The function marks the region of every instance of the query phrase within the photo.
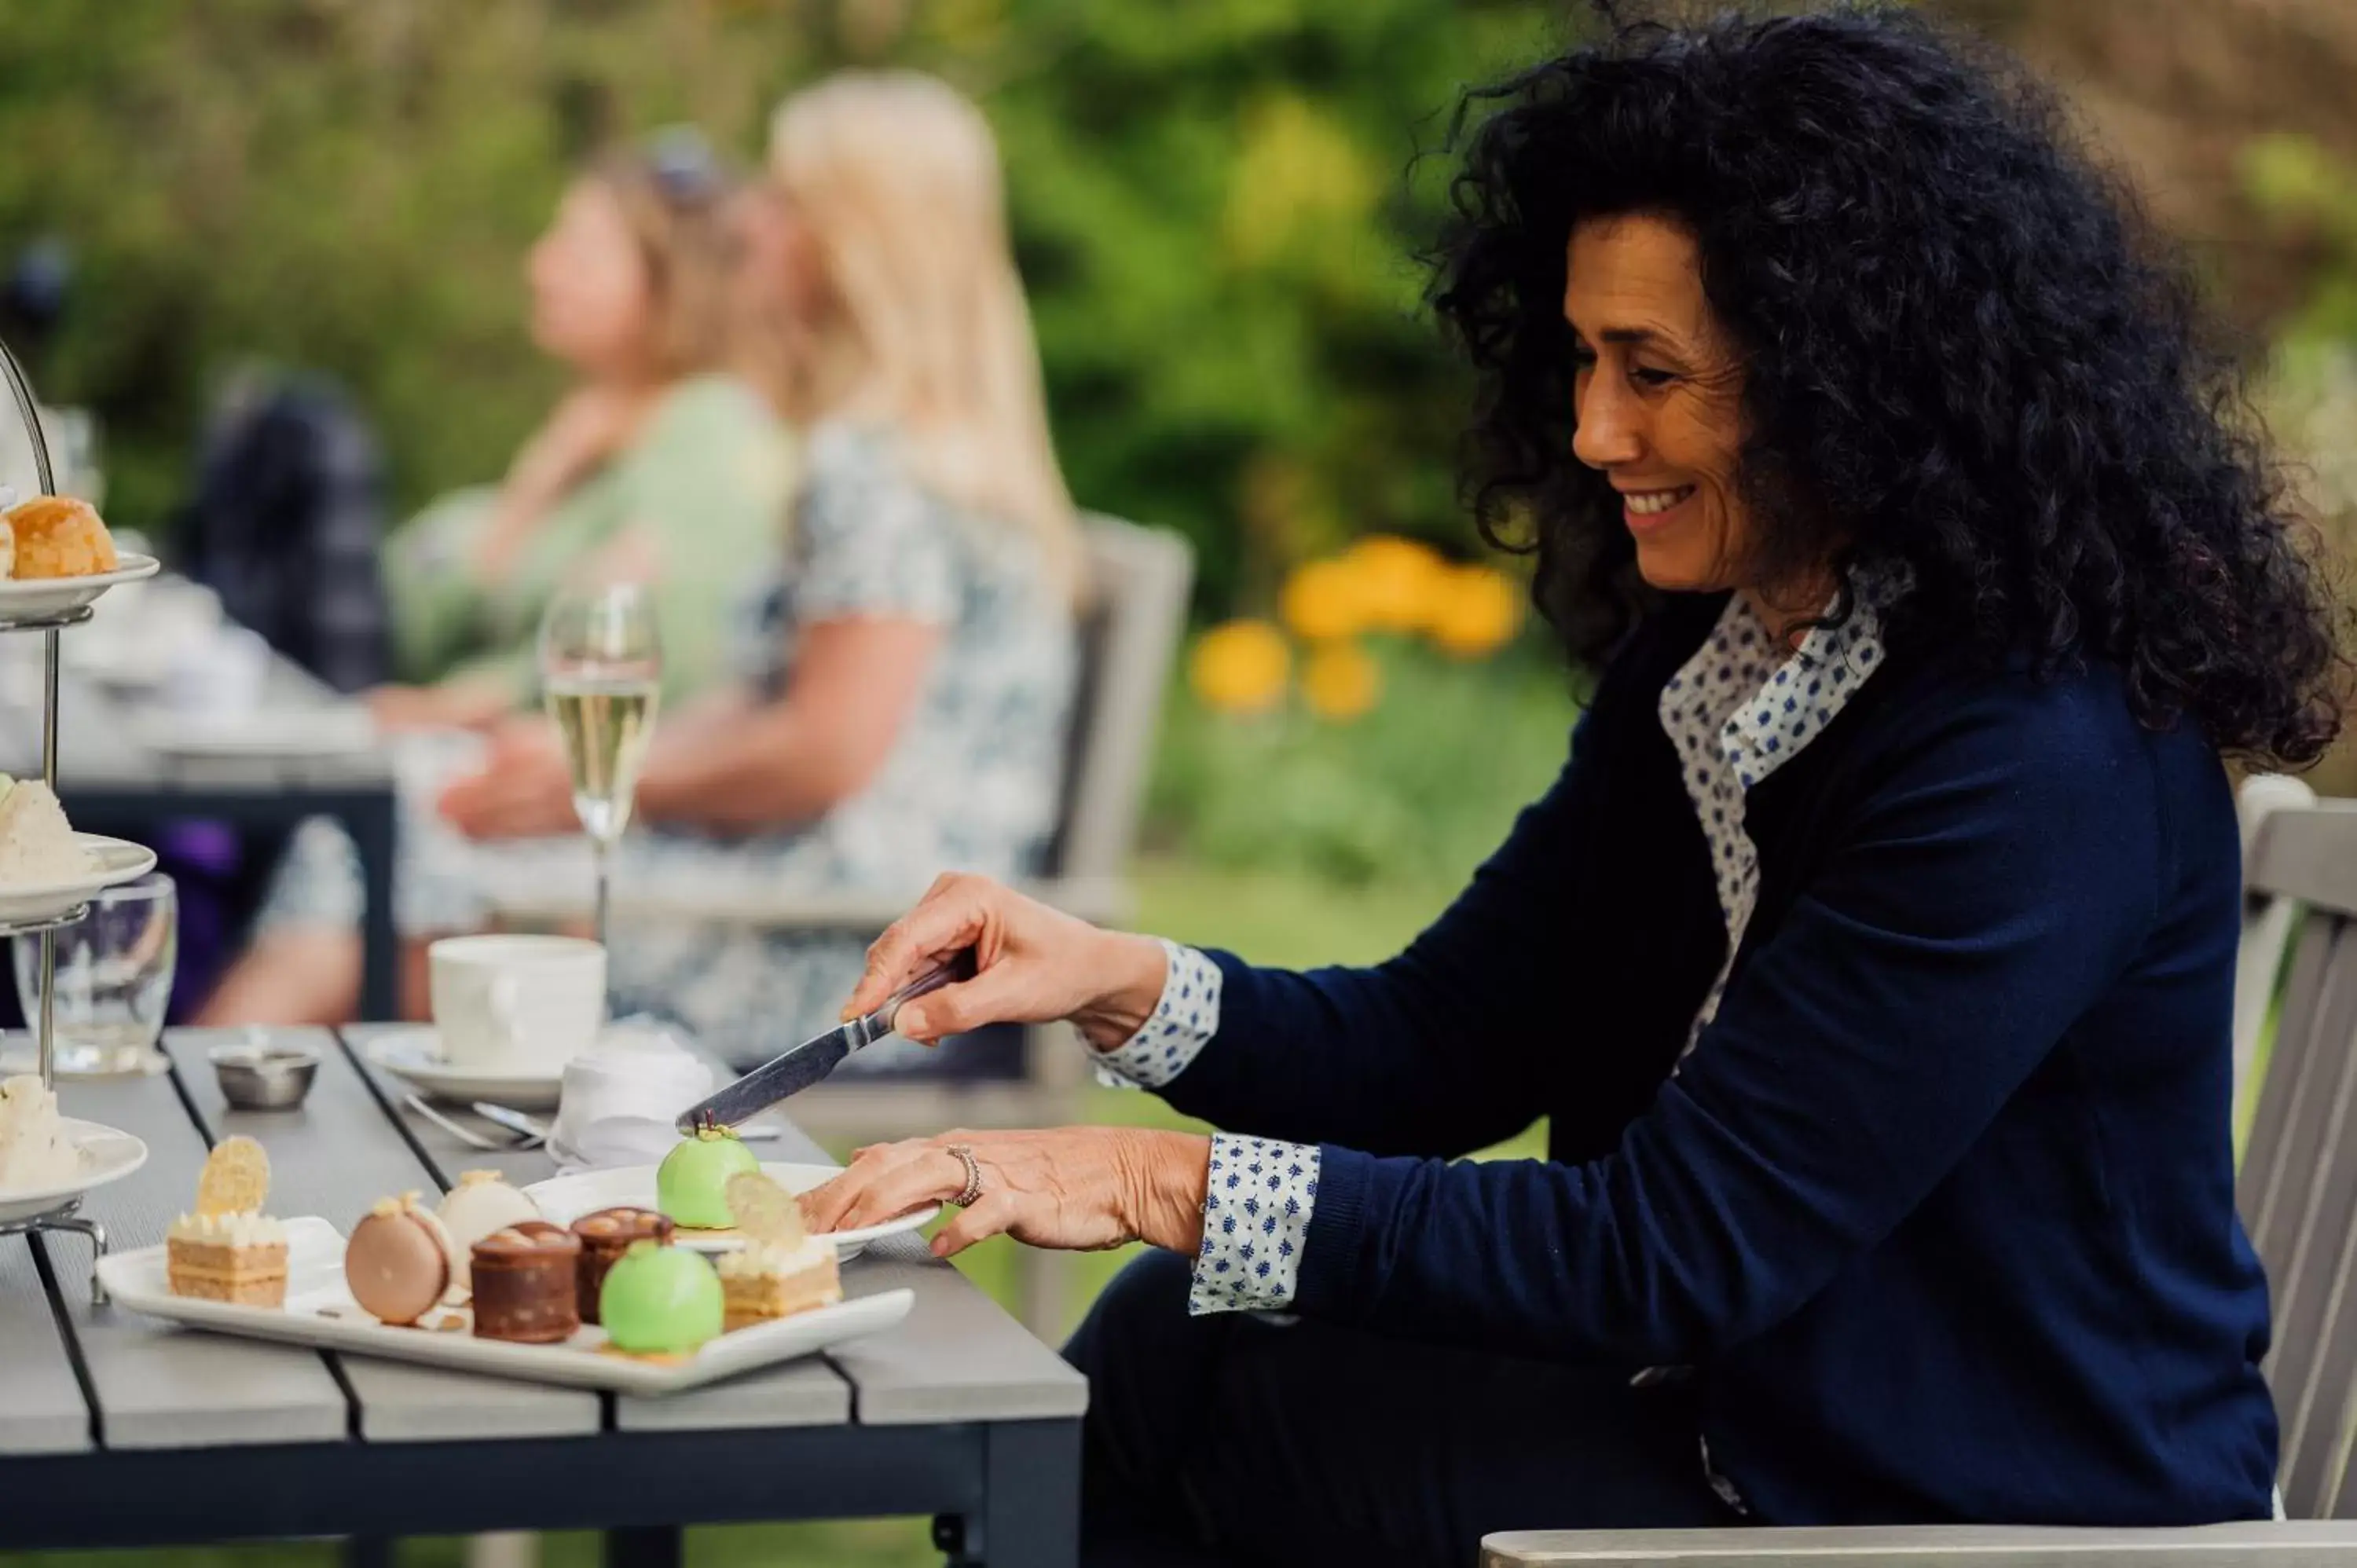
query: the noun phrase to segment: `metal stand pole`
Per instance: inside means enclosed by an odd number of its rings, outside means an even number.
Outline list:
[[[56,1074],[55,993],[58,929],[85,918],[90,907],[85,904],[38,922],[24,921],[0,929],[0,936],[19,937],[38,933],[40,996],[36,1024],[38,1076],[45,1090],[53,1090]],[[0,630],[41,629],[43,639],[42,779],[53,793],[56,789],[60,685],[60,628],[90,620],[91,612],[86,602],[79,607],[7,621]],[[56,496],[58,487],[36,401],[19,363],[5,343],[0,343],[0,371],[29,442],[40,496]],[[0,1224],[0,1234],[76,1233],[91,1241],[94,1260],[107,1251],[107,1234],[97,1219],[79,1215],[80,1195],[48,1211]],[[93,1265],[92,1301],[102,1305],[106,1299]]]
[[[45,1089],[53,1089],[55,1074],[55,981],[57,959],[56,927],[44,928],[39,936],[39,995],[37,1049],[39,1078]],[[57,779],[60,645],[59,631],[55,627],[42,632],[44,665],[42,765],[44,783],[55,793]]]

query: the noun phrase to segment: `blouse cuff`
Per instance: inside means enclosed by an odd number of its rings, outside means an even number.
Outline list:
[[[1321,1153],[1319,1147],[1220,1133],[1211,1140],[1201,1242],[1192,1273],[1188,1308],[1190,1316],[1225,1311],[1283,1309],[1293,1303],[1301,1267],[1302,1251],[1317,1195]]]
[[[1199,950],[1163,939],[1167,967],[1165,984],[1155,1010],[1143,1026],[1124,1044],[1095,1056],[1099,1081],[1110,1086],[1159,1089],[1178,1077],[1218,1032],[1223,976],[1211,960]]]

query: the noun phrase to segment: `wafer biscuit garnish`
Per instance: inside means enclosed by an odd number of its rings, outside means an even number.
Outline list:
[[[797,1200],[765,1173],[747,1171],[731,1176],[725,1187],[725,1199],[739,1231],[758,1243],[781,1249],[798,1247],[807,1235]]]
[[[262,1146],[251,1137],[241,1135],[229,1138],[214,1147],[207,1158],[199,1177],[195,1212],[207,1217],[261,1212],[266,1200],[270,1183],[269,1160]]]

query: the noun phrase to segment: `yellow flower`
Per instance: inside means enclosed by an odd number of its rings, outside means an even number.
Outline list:
[[[1438,553],[1422,542],[1393,535],[1374,535],[1360,540],[1342,558],[1354,575],[1367,625],[1389,630],[1414,631],[1427,624],[1434,587],[1451,570]]]
[[[1275,707],[1284,696],[1290,669],[1290,650],[1281,632],[1265,621],[1245,619],[1228,622],[1203,632],[1192,652],[1189,670],[1191,683],[1200,699],[1215,709],[1239,714],[1262,713]]]
[[[1350,638],[1368,626],[1361,574],[1344,560],[1314,561],[1296,568],[1285,584],[1280,597],[1280,611],[1286,625],[1305,641],[1320,642]]]
[[[1519,628],[1523,598],[1514,582],[1492,569],[1477,565],[1449,570],[1432,587],[1426,628],[1434,642],[1446,652],[1465,659],[1484,657],[1510,640]]]
[[[1380,693],[1380,671],[1374,660],[1356,643],[1340,641],[1322,644],[1310,654],[1302,677],[1303,695],[1312,710],[1323,718],[1340,722],[1356,720],[1373,707]]]

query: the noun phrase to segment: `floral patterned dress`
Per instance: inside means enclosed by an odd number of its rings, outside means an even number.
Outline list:
[[[908,473],[887,428],[832,422],[811,433],[805,479],[786,557],[749,606],[739,674],[769,696],[784,691],[800,630],[827,621],[872,617],[933,623],[943,630],[915,706],[875,779],[813,823],[749,836],[705,833],[664,826],[632,833],[617,857],[616,885],[689,897],[705,888],[785,895],[858,889],[914,901],[941,872],[962,869],[1003,878],[1033,873],[1054,829],[1076,664],[1071,611],[1048,577],[1035,542],[1011,524],[969,513],[937,498]],[[860,972],[869,934],[784,934],[630,918],[618,909],[609,939],[616,1012],[651,1012],[687,1026],[709,1047],[743,1065],[757,1061],[833,1024]],[[888,1070],[923,1055],[896,1040],[861,1053],[845,1069]]]

